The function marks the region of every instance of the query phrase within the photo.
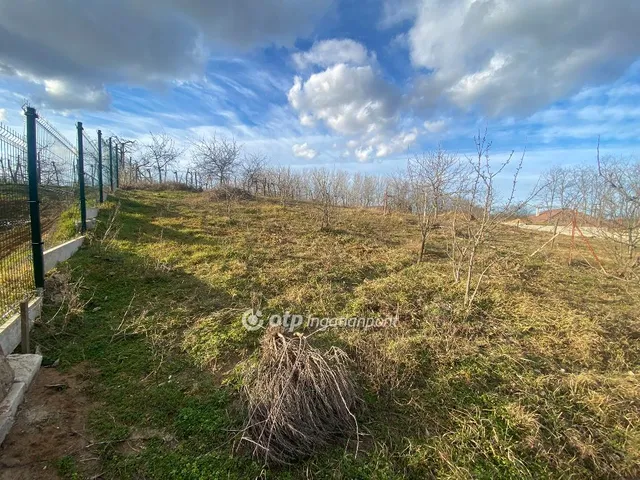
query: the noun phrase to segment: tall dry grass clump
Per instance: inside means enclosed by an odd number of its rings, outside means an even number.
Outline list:
[[[135,190],[141,190],[154,192],[169,191],[201,192],[202,188],[193,186],[185,183],[173,181],[154,182],[146,181],[139,181],[139,182],[123,184],[118,187],[119,189],[128,191]]]
[[[254,456],[270,464],[282,464],[308,457],[341,438],[358,436],[358,425],[354,412],[360,401],[351,375],[348,369],[349,357],[341,350],[334,347],[324,353],[310,346],[306,337],[301,335],[286,337],[278,328],[270,328],[265,334],[261,342],[261,355],[255,368],[247,369],[244,378],[244,392],[248,401],[249,413],[242,439],[252,446]]]

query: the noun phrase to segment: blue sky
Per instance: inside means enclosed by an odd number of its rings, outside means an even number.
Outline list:
[[[625,0],[360,0],[252,0],[61,1],[55,10],[44,0],[20,2],[0,0],[0,120],[19,128],[22,123],[20,108],[26,99],[71,137],[75,120],[82,120],[86,129],[96,129],[143,141],[150,132],[166,131],[182,141],[214,133],[236,137],[246,151],[265,153],[274,164],[301,166],[335,165],[350,171],[389,173],[405,167],[407,156],[440,144],[463,155],[473,150],[473,135],[487,127],[497,159],[526,147],[525,178],[531,179],[552,164],[576,165],[594,163],[598,135],[604,154],[634,155],[639,148],[640,122],[640,2]]]

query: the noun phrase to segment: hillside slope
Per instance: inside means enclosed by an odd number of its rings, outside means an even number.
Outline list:
[[[567,266],[568,239],[559,239],[555,252],[529,257],[549,236],[506,228],[492,246],[501,258],[486,280],[471,312],[462,309],[462,288],[453,282],[447,252],[446,228],[435,231],[429,240],[426,263],[415,265],[420,235],[415,217],[351,209],[335,210],[331,230],[319,231],[315,206],[308,204],[282,205],[265,199],[225,204],[202,194],[179,192],[121,192],[101,209],[99,226],[86,246],[50,278],[44,317],[33,336],[49,359],[59,359],[63,372],[82,367],[87,373],[87,395],[96,402],[88,417],[92,451],[99,459],[103,478],[256,478],[263,469],[235,444],[245,416],[239,394],[238,363],[254,354],[262,332],[243,329],[241,317],[248,308],[257,307],[266,314],[288,312],[321,317],[397,315],[396,328],[363,329],[335,328],[313,335],[316,345],[340,345],[350,356],[366,403],[357,415],[363,432],[358,453],[352,443],[290,467],[264,470],[265,478],[636,478],[640,476],[640,389],[638,382],[640,355],[640,285],[603,276],[581,261]],[[88,474],[73,451],[59,470],[67,476]]]

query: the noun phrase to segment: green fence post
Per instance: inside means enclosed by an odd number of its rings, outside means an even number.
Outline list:
[[[84,170],[83,141],[83,134],[82,136],[83,129],[82,122],[77,122],[77,132],[78,140],[77,138],[78,152],[78,171],[80,194],[81,231],[83,235],[86,231],[86,200],[85,193]]]
[[[101,130],[97,130],[98,140],[98,172],[99,194],[99,203],[103,203],[104,200],[103,195],[103,175],[102,170],[103,166],[102,155],[102,134]]]
[[[125,146],[123,142],[121,145],[121,158],[120,156],[121,163],[121,167],[124,174],[125,164]]]
[[[114,189],[114,185],[113,166],[113,154],[112,143],[112,139],[110,136],[109,141],[109,164],[110,186],[110,190],[113,194]]]
[[[36,124],[37,114],[35,109],[31,107],[27,107],[25,112],[26,118],[27,144],[27,162],[29,190],[29,198],[33,267],[35,285],[37,289],[44,289],[44,262],[43,245],[41,229],[40,206],[38,187]]]
[[[115,163],[114,161],[115,169],[115,185],[116,189],[119,188],[119,167],[118,150],[118,146],[116,143],[115,148]]]

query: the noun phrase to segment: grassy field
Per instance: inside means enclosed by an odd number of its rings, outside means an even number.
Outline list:
[[[283,205],[271,200],[241,201],[230,206],[210,199],[207,193],[129,191],[110,198],[101,211],[99,225],[85,247],[51,277],[43,319],[33,334],[48,360],[59,359],[62,371],[80,367],[87,372],[88,395],[96,402],[88,421],[103,478],[188,479],[241,478],[417,478],[640,478],[640,318],[640,285],[605,276],[584,262],[580,252],[568,266],[569,238],[559,238],[555,249],[530,257],[550,236],[505,227],[491,247],[501,258],[481,288],[472,311],[462,309],[463,288],[453,283],[446,248],[446,229],[436,231],[428,240],[426,263],[415,265],[420,238],[416,217],[352,209],[336,209],[331,230],[319,231],[318,211],[310,204]],[[240,320],[244,310],[257,306],[266,314],[288,311],[317,317],[398,315],[398,327],[374,330],[334,329],[311,336],[314,345],[338,345],[350,355],[364,401],[358,417],[362,435],[357,453],[353,442],[289,467],[263,468],[236,442],[246,414],[241,400],[239,363],[255,355],[261,332],[246,332]],[[82,479],[83,465],[72,455],[57,462],[61,475]],[[122,442],[141,429],[153,432],[136,451],[120,449]]]

